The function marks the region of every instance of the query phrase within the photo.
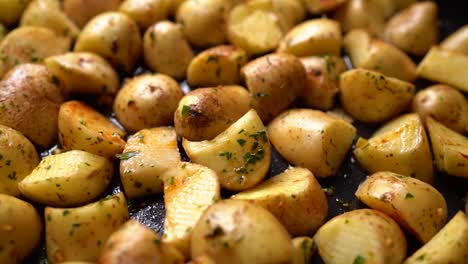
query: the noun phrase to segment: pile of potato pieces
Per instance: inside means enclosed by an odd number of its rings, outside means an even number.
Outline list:
[[[267,263],[309,263],[316,250],[325,263],[468,263],[468,213],[458,212],[449,222],[446,200],[434,186],[435,169],[451,176],[468,179],[468,76],[468,27],[464,26],[438,44],[437,6],[433,1],[397,0],[124,0],[0,0],[0,263],[22,263],[37,247],[45,234],[48,263]],[[350,149],[360,166],[371,175],[356,190],[355,196],[371,209],[357,209],[329,219],[326,195],[317,179],[335,176]],[[136,220],[130,219],[126,200],[163,193],[166,211],[162,237]],[[271,151],[272,145],[293,167],[265,181],[272,162]],[[369,140],[358,136],[353,120],[380,127]],[[101,109],[112,108],[116,118],[111,120],[93,106],[79,100],[83,95],[94,97]],[[122,192],[102,198],[114,175],[119,170]],[[421,248],[408,257],[406,240],[403,229],[421,242]],[[417,92],[413,81],[420,78],[438,83]],[[121,80],[121,76],[130,76],[141,62],[149,69],[146,73]],[[52,147],[58,140],[59,146],[52,154],[41,159],[37,152]],[[182,162],[179,151],[178,138],[191,162]],[[355,69],[349,69],[341,57],[343,48]],[[41,214],[28,201],[47,206]],[[192,90],[184,91],[178,83],[185,79]],[[345,114],[336,111],[335,102],[338,96]],[[230,197],[221,197],[221,189],[236,193]],[[409,55],[423,58],[417,66]],[[120,160],[119,169],[114,169],[113,160]]]

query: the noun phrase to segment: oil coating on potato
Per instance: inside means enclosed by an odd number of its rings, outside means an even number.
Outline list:
[[[167,19],[169,15],[169,10],[167,0],[125,0],[120,6],[119,11],[126,14],[136,22],[142,30],[144,30],[156,22]]]
[[[97,15],[104,12],[117,10],[122,0],[68,0],[63,0],[63,8],[65,13],[81,28],[85,26],[87,22]]]

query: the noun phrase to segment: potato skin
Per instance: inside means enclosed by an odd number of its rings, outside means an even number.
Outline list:
[[[0,23],[7,25],[12,25],[18,22],[24,10],[28,5],[31,0],[0,0]]]
[[[22,64],[11,70],[4,78],[0,85],[3,89],[0,89],[0,124],[8,126],[21,132],[34,143],[44,147],[50,147],[55,143],[57,135],[57,124],[59,108],[64,99],[63,99],[57,79],[49,72],[45,66],[32,64]]]
[[[133,78],[126,82],[115,98],[113,109],[119,122],[130,132],[135,132],[142,129],[163,126],[171,125],[173,118],[173,114],[180,100],[183,96],[183,93],[177,82],[169,76],[162,74],[144,74]]]
[[[63,8],[65,13],[81,28],[85,26],[87,22],[97,15],[104,12],[117,10],[122,0],[101,0],[97,1],[93,0],[63,0]]]
[[[144,30],[156,22],[167,19],[169,15],[169,7],[166,0],[125,0],[120,6],[119,11],[127,15],[135,21],[139,26],[143,30]]]
[[[385,24],[385,13],[386,11],[382,9],[378,1],[360,0],[349,0],[339,7],[334,14],[333,18],[340,23],[342,27],[344,32],[347,32],[354,29],[364,29],[370,33],[375,36],[382,36]]]
[[[334,9],[347,1],[348,0],[330,0],[326,1],[320,0],[304,0],[302,1],[310,13],[315,14],[321,14],[325,12],[330,11]]]
[[[448,50],[449,50],[462,53],[466,55],[468,55],[468,25],[465,25],[457,30],[457,31],[448,36],[447,38],[440,43],[441,48]]]
[[[3,226],[0,230],[0,246],[2,249],[0,252],[0,262],[6,264],[23,263],[22,261],[33,252],[34,249],[40,244],[41,238],[41,234],[43,229],[41,219],[35,208],[30,204],[12,196],[0,194],[0,226]]]

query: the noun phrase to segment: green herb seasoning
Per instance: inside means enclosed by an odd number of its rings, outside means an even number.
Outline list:
[[[407,193],[405,197],[405,199],[410,199],[414,198],[414,195],[410,193]]]
[[[359,255],[354,259],[353,264],[364,264],[366,261],[364,257],[360,255]]]
[[[133,157],[134,157],[140,153],[137,151],[131,151],[129,152],[128,152],[120,154],[116,154],[115,157],[121,160],[127,160]]]

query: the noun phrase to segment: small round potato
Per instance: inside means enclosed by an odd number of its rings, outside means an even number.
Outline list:
[[[347,32],[353,29],[364,29],[373,35],[378,36],[382,36],[385,24],[385,10],[381,10],[381,5],[379,5],[378,1],[360,0],[350,0],[338,8],[334,15],[334,19],[340,22],[344,32]]]
[[[466,133],[466,131],[468,124],[468,103],[465,97],[458,90],[446,85],[433,85],[417,93],[413,100],[413,111],[417,112],[425,122],[426,118],[429,116],[445,125],[449,128],[462,134]]]
[[[74,51],[86,51],[95,53],[105,58],[119,70],[129,73],[132,72],[139,58],[141,47],[141,38],[139,29],[137,25],[131,18],[124,14],[117,12],[107,12],[94,17],[83,29],[76,42]]]
[[[287,263],[292,259],[293,253],[293,246],[289,235],[285,229],[272,214],[263,208],[245,201],[228,199],[217,203],[211,206],[205,211],[192,231],[191,244],[191,255],[193,259],[206,254],[210,257],[217,263],[224,263],[228,264],[233,263],[239,264],[254,263]]]
[[[31,0],[0,0],[0,23],[7,25],[12,25],[17,23],[21,17],[22,14],[24,10],[28,5]]]
[[[98,0],[100,1],[92,0],[63,0],[63,8],[65,13],[81,28],[85,26],[87,22],[97,15],[104,12],[117,10],[122,0]]]
[[[173,118],[173,114],[177,107],[178,103],[184,95],[177,82],[167,75],[159,74],[144,74],[136,77],[125,83],[123,87],[119,92],[115,99],[113,108],[117,118],[122,125],[130,132],[135,132],[142,129],[163,126],[171,125]]]
[[[58,79],[48,71],[46,67],[42,65],[30,64],[22,64],[14,68],[5,75],[4,79],[0,84],[1,87],[0,92],[0,124],[8,126],[21,132],[34,143],[42,147],[50,147],[56,142],[57,134],[57,122],[60,105],[64,100],[61,93]]]
[[[21,263],[39,244],[41,240],[42,226],[41,219],[34,207],[30,204],[14,197],[3,194],[0,194],[0,250],[0,263]]]
[[[152,71],[166,74],[176,79],[185,79],[186,71],[193,57],[193,52],[184,35],[180,25],[167,21],[163,21],[155,24],[146,31],[143,42],[143,52],[145,63]]]
[[[167,19],[169,15],[169,6],[166,2],[168,0],[126,0],[120,5],[119,11],[126,14],[130,17],[144,30],[156,22]]]

